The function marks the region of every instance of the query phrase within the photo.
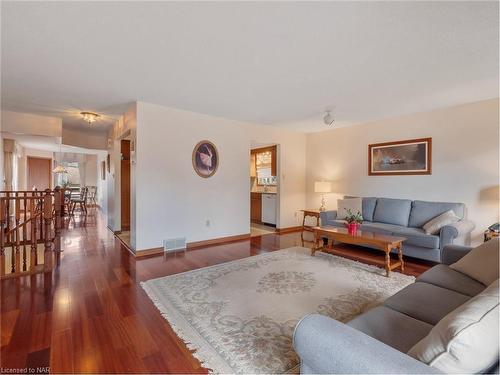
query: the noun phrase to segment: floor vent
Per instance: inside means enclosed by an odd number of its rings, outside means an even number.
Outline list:
[[[173,239],[167,239],[163,241],[164,251],[168,252],[173,251],[185,250],[186,248],[186,238],[175,238]]]

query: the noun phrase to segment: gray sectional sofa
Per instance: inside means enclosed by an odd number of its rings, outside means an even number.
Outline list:
[[[378,233],[390,234],[407,238],[403,245],[403,255],[442,263],[442,249],[448,244],[466,244],[474,227],[473,223],[465,219],[466,210],[464,203],[432,202],[415,200],[367,197],[363,197],[362,202],[362,214],[364,221],[360,229]],[[426,222],[451,209],[461,219],[456,223],[443,227],[438,235],[427,235],[422,227]],[[337,220],[337,211],[325,211],[320,214],[322,226],[328,226],[345,227],[345,220]]]
[[[373,308],[345,324],[325,316],[317,314],[307,315],[297,324],[293,338],[294,347],[301,360],[301,374],[324,373],[335,374],[358,373],[407,373],[440,373],[437,369],[417,360],[406,354],[414,345],[424,338],[441,319],[476,295],[482,292],[486,286],[472,278],[449,267],[469,251],[469,247],[451,245],[444,248],[442,262],[419,276],[415,282],[386,300],[383,304]],[[486,373],[498,373],[498,362]]]

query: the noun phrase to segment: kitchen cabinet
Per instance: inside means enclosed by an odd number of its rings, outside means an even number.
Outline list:
[[[268,224],[276,225],[276,194],[261,194],[262,215],[261,222]]]
[[[257,223],[261,223],[262,215],[262,194],[258,193],[251,193],[251,205],[250,210],[251,222]]]

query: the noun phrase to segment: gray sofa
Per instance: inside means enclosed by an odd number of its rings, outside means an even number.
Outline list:
[[[408,350],[427,335],[433,326],[449,313],[486,288],[483,284],[447,266],[454,263],[469,251],[469,247],[450,245],[443,249],[443,263],[430,269],[417,278],[416,282],[403,289],[385,301],[382,305],[375,307],[345,324],[325,316],[317,314],[306,315],[296,326],[293,341],[294,347],[301,360],[301,373],[328,373],[332,374],[355,373],[439,373],[439,371],[407,355]],[[498,373],[498,363],[489,372]]]
[[[451,244],[467,244],[474,226],[472,222],[465,220],[466,206],[462,203],[415,201],[400,199],[365,197],[362,201],[362,214],[364,221],[360,229],[378,233],[390,234],[407,238],[403,245],[403,255],[442,263],[442,250],[444,246]],[[460,218],[459,222],[443,227],[438,235],[427,235],[422,227],[426,222],[451,209]],[[345,220],[337,220],[337,211],[325,211],[320,214],[322,226],[328,226],[345,227]]]

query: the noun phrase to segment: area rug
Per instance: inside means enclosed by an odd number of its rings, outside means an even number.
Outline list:
[[[320,313],[342,321],[347,321],[390,296],[414,281],[412,277],[393,272],[390,278],[384,276],[386,270],[324,253],[317,253],[313,258],[308,248],[295,247],[156,279],[142,283],[142,287],[188,348],[196,351],[192,354],[206,367],[217,373],[279,373],[296,372],[299,360],[291,345],[294,327],[303,316],[310,313]]]

